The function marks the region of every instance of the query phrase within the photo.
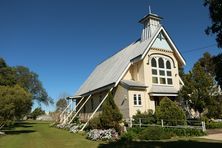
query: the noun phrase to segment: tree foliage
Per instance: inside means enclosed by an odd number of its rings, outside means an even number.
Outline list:
[[[218,54],[218,55],[213,57],[213,62],[215,69],[214,68],[215,75],[215,79],[217,82],[219,86],[220,84],[220,88],[222,88],[222,54]]]
[[[23,117],[25,115],[29,113],[30,113],[33,101],[36,100],[43,103],[48,104],[51,100],[48,96],[46,92],[38,78],[38,75],[33,72],[32,72],[27,68],[22,66],[12,67],[8,66],[6,62],[5,62],[3,58],[0,58],[0,128],[2,124],[3,125],[7,125],[8,123],[12,123],[15,119],[19,119]]]
[[[211,34],[216,34],[216,39],[218,46],[218,47],[222,48],[222,1],[220,0],[205,0],[204,2],[204,6],[207,7],[208,7],[211,20],[211,26],[208,26],[206,30],[206,32],[208,35]]]
[[[181,107],[180,107],[174,102],[169,99],[170,98],[164,97],[160,102],[160,106],[157,107],[156,112],[156,116],[158,120],[159,120],[163,119],[165,123],[165,124],[170,125],[180,125],[180,124],[184,125],[186,118],[185,114]]]
[[[122,120],[122,115],[119,110],[119,109],[116,105],[114,101],[113,96],[110,92],[109,94],[102,106],[102,113],[98,116],[93,118],[89,123],[89,128],[100,128],[104,129],[115,128],[119,133],[120,131],[120,125],[119,125]]]
[[[16,84],[15,73],[14,69],[8,66],[4,60],[5,59],[0,58],[0,85],[3,86],[12,86]]]
[[[113,96],[110,92],[107,98],[102,106],[102,114],[100,115],[101,121],[102,126],[106,129],[111,128],[117,128],[115,129],[119,128],[119,124],[122,119],[122,115],[119,110],[119,109],[116,105],[114,101]]]
[[[16,86],[0,86],[0,124],[4,125],[8,125],[8,124],[13,122],[15,118],[16,119],[19,119],[31,111],[32,101],[31,94],[26,91],[18,85],[14,85]]]
[[[192,70],[186,76],[184,80],[184,85],[180,92],[180,96],[189,102],[190,105],[194,110],[199,112],[202,113],[207,106],[213,99],[215,92],[217,92],[218,91],[213,79],[210,74],[206,73],[202,67],[201,66],[199,62],[197,62],[194,66]]]
[[[156,122],[156,117],[153,111],[154,110],[150,110],[143,112],[145,113],[140,113],[142,112],[138,110],[135,116],[134,114],[133,117],[132,117],[134,121],[134,123],[139,124],[139,122],[140,118],[143,122],[143,124],[155,124]]]
[[[56,111],[62,112],[67,106],[68,105],[66,99],[65,98],[61,98],[57,101],[56,106]]]
[[[44,109],[43,111],[41,107],[37,107],[36,109],[35,107],[35,111],[34,109],[32,113],[31,112],[31,116],[34,120],[35,119],[40,115],[44,115],[45,113]]]
[[[26,67],[22,66],[18,66],[16,67],[15,68],[16,74],[16,78],[17,84],[18,84],[24,88],[29,92],[32,94],[33,100],[35,100],[41,103],[43,103],[47,105],[50,103],[52,103],[52,100],[48,95],[46,91],[43,87],[41,81],[39,81],[38,76],[37,74],[31,71]]]

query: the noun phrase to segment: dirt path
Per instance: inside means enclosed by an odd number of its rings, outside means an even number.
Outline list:
[[[218,140],[222,141],[222,129],[209,129],[211,130],[207,130],[208,135],[206,136],[199,137],[201,138],[214,140]]]

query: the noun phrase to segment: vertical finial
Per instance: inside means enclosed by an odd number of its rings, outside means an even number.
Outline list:
[[[149,14],[153,13],[151,11],[151,6],[149,4]]]

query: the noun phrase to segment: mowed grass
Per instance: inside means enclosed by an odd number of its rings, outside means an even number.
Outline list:
[[[156,141],[138,141],[128,142],[124,141],[110,142],[111,143],[105,142],[91,141],[86,139],[85,136],[78,134],[73,134],[61,129],[53,128],[48,125],[51,123],[32,121],[17,123],[15,128],[10,130],[6,131],[7,136],[0,136],[0,148],[92,148],[97,147],[102,148],[106,147],[113,148],[135,148],[133,147],[140,148],[180,148],[213,148],[215,147],[222,148],[222,141],[216,141],[204,139],[196,138],[176,138],[168,140]]]
[[[74,134],[70,133],[67,131],[59,129],[53,127],[49,127],[49,123],[45,122],[41,122],[31,121],[27,122],[17,123],[15,129],[10,130],[6,132],[7,136],[0,136],[0,148],[86,148],[91,148],[98,147],[98,145],[102,142],[97,142],[88,140],[83,136],[79,134]]]

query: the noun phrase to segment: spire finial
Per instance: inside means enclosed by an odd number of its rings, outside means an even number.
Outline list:
[[[151,11],[151,6],[149,4],[149,14],[153,13]]]

